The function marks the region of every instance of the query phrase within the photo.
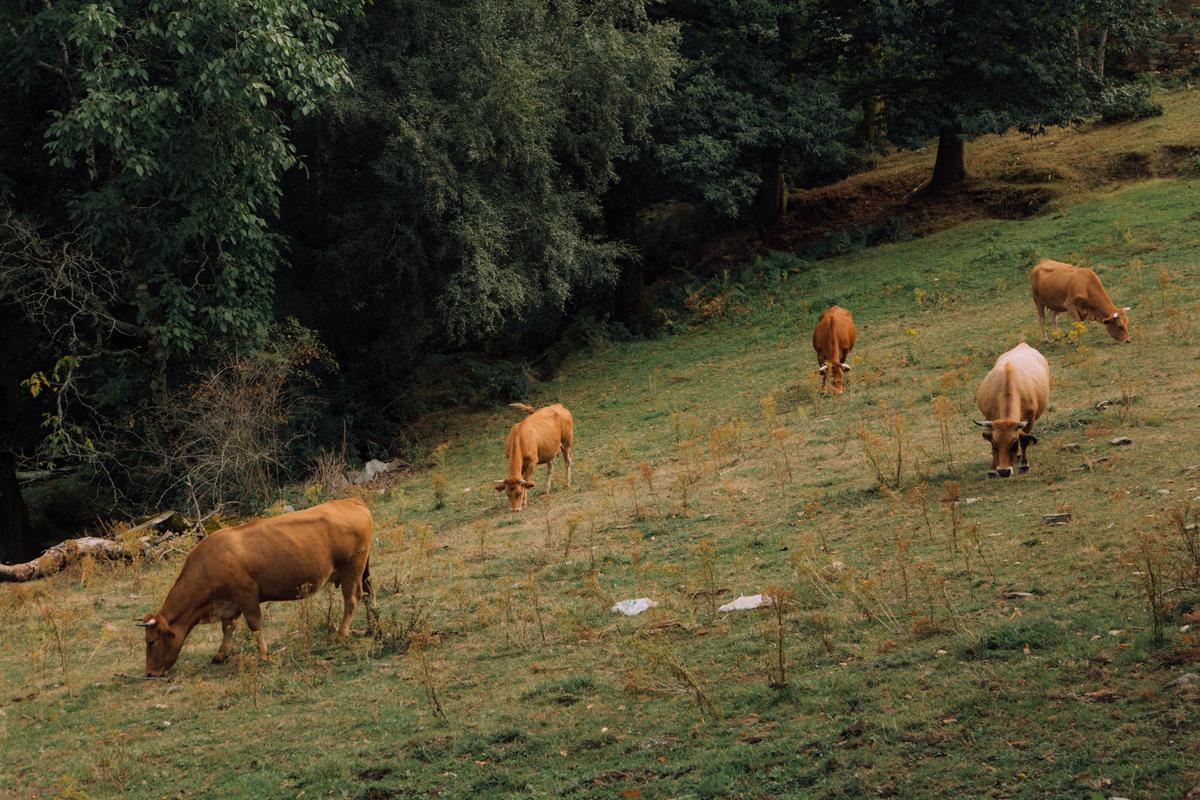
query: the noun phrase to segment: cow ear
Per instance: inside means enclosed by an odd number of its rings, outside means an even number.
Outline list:
[[[992,441],[992,436],[991,431],[984,431],[981,435],[984,440],[988,441]]]
[[[1021,438],[1022,443],[1027,446],[1037,444],[1038,440],[1036,436],[1032,435],[1023,435]]]
[[[528,481],[523,480],[521,483],[526,489],[530,489],[535,487],[535,483]]]
[[[496,491],[504,491],[506,487],[504,481],[498,481],[494,487]]]

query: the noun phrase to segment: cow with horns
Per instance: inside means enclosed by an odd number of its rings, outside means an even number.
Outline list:
[[[1016,467],[1023,473],[1030,469],[1027,448],[1038,441],[1032,433],[1036,421],[1048,407],[1050,375],[1048,363],[1041,353],[1022,342],[1000,356],[979,387],[976,396],[977,404],[985,419],[974,423],[984,428],[983,436],[992,446],[992,468],[988,472],[989,477],[1010,477]]]

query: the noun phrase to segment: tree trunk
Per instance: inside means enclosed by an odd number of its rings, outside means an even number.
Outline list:
[[[28,512],[22,497],[16,476],[13,456],[6,452],[0,452],[0,562],[15,561],[31,557],[36,554]]]
[[[933,174],[927,188],[934,192],[946,190],[960,185],[966,180],[965,159],[965,143],[958,132],[943,130],[940,134]]]
[[[862,121],[860,125],[860,135],[863,143],[870,151],[880,151],[882,143],[883,98],[879,96],[869,96],[862,99]]]
[[[627,325],[636,326],[649,311],[649,305],[644,266],[639,254],[635,252],[619,260],[620,274],[612,297],[612,312],[615,319]],[[634,190],[627,175],[623,177],[610,187],[604,200],[605,225],[608,236],[614,240],[624,242],[632,246],[636,237],[637,209]]]
[[[1097,46],[1094,69],[1095,74],[1100,78],[1104,78],[1105,74],[1105,69],[1106,49],[1109,30],[1107,26],[1100,30]]]
[[[614,317],[624,324],[636,323],[649,312],[649,305],[644,272],[641,259],[637,255],[621,259],[621,272],[614,298]]]
[[[769,235],[785,212],[787,202],[786,181],[782,153],[774,152],[766,154],[763,158],[760,170],[761,183],[755,206],[755,217],[764,235]]]

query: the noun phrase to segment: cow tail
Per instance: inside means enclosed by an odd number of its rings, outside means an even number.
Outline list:
[[[370,574],[369,561],[369,556],[366,562],[365,562],[361,580],[362,591],[364,595],[374,596]]]
[[[523,411],[528,414],[532,414],[535,410],[533,407],[527,404],[518,402],[514,402],[509,404],[509,406],[517,409]]]

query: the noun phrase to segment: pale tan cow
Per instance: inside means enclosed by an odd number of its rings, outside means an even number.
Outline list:
[[[1033,426],[1048,407],[1050,380],[1049,366],[1042,354],[1024,342],[1000,356],[979,387],[976,396],[977,404],[986,420],[974,422],[985,429],[982,437],[992,445],[992,468],[988,473],[989,477],[1010,477],[1016,465],[1022,473],[1029,471],[1027,448],[1038,441],[1032,434]]]

